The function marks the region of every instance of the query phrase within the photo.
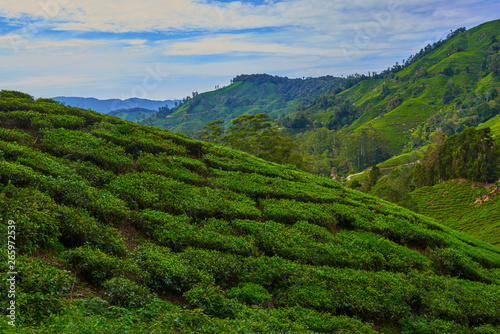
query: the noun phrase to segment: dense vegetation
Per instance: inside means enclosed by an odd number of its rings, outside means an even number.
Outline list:
[[[192,96],[187,97],[174,108],[166,109],[140,122],[141,124],[150,125],[173,131],[178,131],[193,136],[207,123],[219,120],[223,120],[226,128],[230,126],[233,119],[246,114],[256,114],[265,113],[276,120],[280,115],[292,112],[299,106],[308,103],[313,99],[338,87],[343,79],[330,76],[315,78],[308,78],[292,79],[262,74],[254,75],[241,75],[234,78],[229,86],[220,88],[213,91],[201,94],[193,92]]]
[[[443,134],[437,134],[435,140],[426,151],[421,163],[417,165],[414,174],[415,182],[417,186],[431,186],[441,181],[446,181],[452,179],[463,178],[480,182],[493,182],[497,180],[499,176],[499,169],[500,147],[496,146],[491,134],[491,128],[486,128],[479,130],[471,127],[458,134],[452,136],[444,140]]]
[[[183,104],[174,109],[165,110],[141,122],[147,124],[180,131],[194,137],[203,126],[212,127],[217,119],[223,121],[219,125],[227,130],[233,120],[245,114],[265,114],[278,121],[279,127],[284,128],[293,136],[299,152],[307,162],[304,170],[321,176],[344,175],[360,172],[393,156],[418,151],[429,144],[436,132],[451,136],[471,127],[487,121],[500,113],[500,20],[483,24],[472,29],[460,28],[450,33],[447,38],[428,45],[419,52],[379,73],[355,74],[342,79],[330,77],[299,79],[290,79],[267,75],[242,75],[235,78],[230,86],[203,94],[193,94],[193,98],[186,98]]]
[[[487,185],[470,181],[457,179],[441,183],[431,187],[423,187],[416,190],[411,194],[418,207],[419,212],[434,218],[446,225],[457,230],[462,231],[482,240],[500,247],[500,188],[496,185]]]
[[[367,167],[386,160],[387,154],[394,155],[411,152],[429,144],[433,134],[441,132],[449,136],[459,133],[467,127],[476,126],[500,113],[500,41],[500,20],[483,24],[469,30],[461,28],[451,33],[446,39],[427,46],[414,56],[378,74],[354,75],[345,80],[340,87],[319,97],[310,104],[299,108],[296,112],[284,116],[280,121],[280,125],[287,128],[291,133],[304,132],[296,138],[312,164],[312,170],[320,174],[328,174],[328,168],[345,174],[359,172]],[[377,134],[373,141],[380,150],[375,149],[367,162],[363,140],[353,144],[352,138],[359,137],[366,130]],[[347,159],[338,157],[348,155],[350,151],[361,154],[360,163],[346,163]],[[311,139],[326,134],[325,129],[330,131],[327,144]],[[346,147],[342,152],[331,148],[335,146]],[[311,147],[311,142],[318,143]]]
[[[448,138],[441,133],[435,135],[428,146],[412,153],[404,154],[386,161],[358,175],[353,176],[348,183],[350,187],[372,194],[434,218],[438,221],[454,229],[466,232],[472,236],[496,245],[500,244],[500,232],[499,228],[500,216],[498,190],[500,146],[499,138],[500,130],[500,117],[498,116],[475,128],[468,128],[462,132]],[[374,169],[379,169],[380,173],[376,180],[372,177]],[[496,137],[496,143],[492,142]]]
[[[307,168],[307,163],[298,151],[298,147],[289,133],[277,127],[274,120],[265,114],[258,114],[254,115],[243,115],[233,120],[232,125],[227,131],[223,126],[224,122],[220,120],[210,122],[204,126],[198,135],[201,139],[219,144],[241,151],[248,153],[268,161],[284,164],[291,164],[303,170]]]
[[[109,112],[108,115],[113,116],[119,117],[126,120],[135,122],[141,120],[150,116],[157,112],[158,111],[142,108],[130,108],[128,109],[119,109]]]
[[[1,91],[0,99],[0,220],[2,235],[7,236],[8,220],[14,221],[16,228],[16,328],[11,327],[6,316],[1,317],[0,330],[18,333],[160,333],[339,333],[500,333],[500,249],[443,226],[425,217],[379,199],[344,187],[334,181],[304,173],[291,166],[274,164],[241,152],[90,111],[64,106],[52,100],[37,99],[19,92]],[[6,237],[0,245],[1,268],[4,278],[8,270]],[[6,293],[8,282],[3,279],[1,306],[4,311],[10,300]]]

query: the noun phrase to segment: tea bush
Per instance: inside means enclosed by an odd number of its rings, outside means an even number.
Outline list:
[[[272,297],[270,293],[263,287],[257,284],[251,283],[241,283],[240,285],[229,290],[228,290],[227,294],[228,298],[234,298],[245,304],[252,305],[265,306],[263,307],[269,306]]]
[[[148,289],[128,279],[119,277],[113,277],[113,278],[104,282],[103,285],[106,297],[111,305],[116,305],[131,308],[139,308],[144,307],[151,302],[154,296]]]
[[[66,251],[63,255],[65,259],[72,268],[87,281],[97,285],[101,285],[106,281],[111,279],[114,277],[121,277],[131,279],[135,281],[144,281],[146,274],[138,266],[131,263],[125,259],[106,254],[97,249],[93,249],[88,244],[80,247]]]

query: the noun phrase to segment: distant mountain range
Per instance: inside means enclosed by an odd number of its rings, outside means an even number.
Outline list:
[[[168,100],[160,101],[136,98],[132,98],[124,100],[116,99],[101,100],[94,98],[68,97],[61,96],[52,98],[69,106],[70,106],[93,110],[104,114],[108,114],[112,111],[122,109],[132,109],[137,108],[148,109],[156,112],[160,107],[164,107],[166,105],[170,108],[174,107],[176,100]]]

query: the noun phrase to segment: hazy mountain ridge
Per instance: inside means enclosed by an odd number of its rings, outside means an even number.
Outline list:
[[[125,109],[142,108],[157,111],[161,107],[168,106],[169,108],[174,107],[176,100],[167,100],[161,101],[137,98],[130,98],[125,100],[117,99],[110,99],[102,100],[94,98],[70,97],[59,96],[52,98],[55,100],[67,104],[65,105],[76,107],[93,110],[104,114],[108,114],[112,111],[120,109]]]

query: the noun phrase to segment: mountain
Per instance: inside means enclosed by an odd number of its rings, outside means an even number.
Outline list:
[[[120,109],[114,110],[108,113],[108,115],[117,117],[130,121],[135,122],[139,120],[141,120],[150,116],[157,112],[157,110],[153,110],[142,108],[131,108],[129,109]]]
[[[468,30],[461,28],[449,34],[447,38],[427,46],[418,53],[410,57],[401,64],[397,64],[380,73],[352,76],[342,84],[342,88],[320,97],[308,106],[290,115],[281,124],[294,131],[293,121],[297,119],[309,120],[300,131],[302,132],[323,127],[333,130],[344,129],[348,131],[360,132],[372,129],[381,133],[386,141],[390,154],[395,155],[417,148],[427,143],[430,135],[436,131],[442,131],[449,136],[461,131],[466,126],[475,126],[500,113],[500,100],[499,96],[500,80],[500,20],[488,22]]]
[[[265,113],[276,119],[295,110],[299,106],[307,103],[317,97],[338,87],[343,79],[330,76],[315,78],[308,78],[292,79],[264,74],[241,75],[234,78],[231,85],[206,93],[196,94],[191,98],[187,98],[181,106],[167,112],[157,114],[140,122],[140,123],[174,131],[179,131],[186,134],[193,135],[207,123],[220,119],[225,121],[226,126],[230,124],[232,119],[245,114],[252,114]]]
[[[0,225],[3,236],[0,246],[0,270],[5,278],[0,284],[4,294],[0,301],[4,314],[0,323],[0,331],[16,333],[125,333],[173,332],[183,333],[499,333],[500,327],[500,249],[437,223],[431,219],[372,196],[344,187],[332,180],[304,173],[291,166],[271,163],[240,152],[152,127],[148,127],[96,112],[63,105],[51,99],[37,99],[19,92],[0,91]]]
[[[125,99],[127,100],[113,99],[101,100],[94,98],[70,97],[59,96],[52,98],[69,106],[81,108],[90,109],[104,114],[108,114],[112,111],[120,109],[126,109],[141,108],[156,111],[161,107],[168,106],[169,108],[173,107],[176,101],[172,100],[159,101],[136,98]]]

